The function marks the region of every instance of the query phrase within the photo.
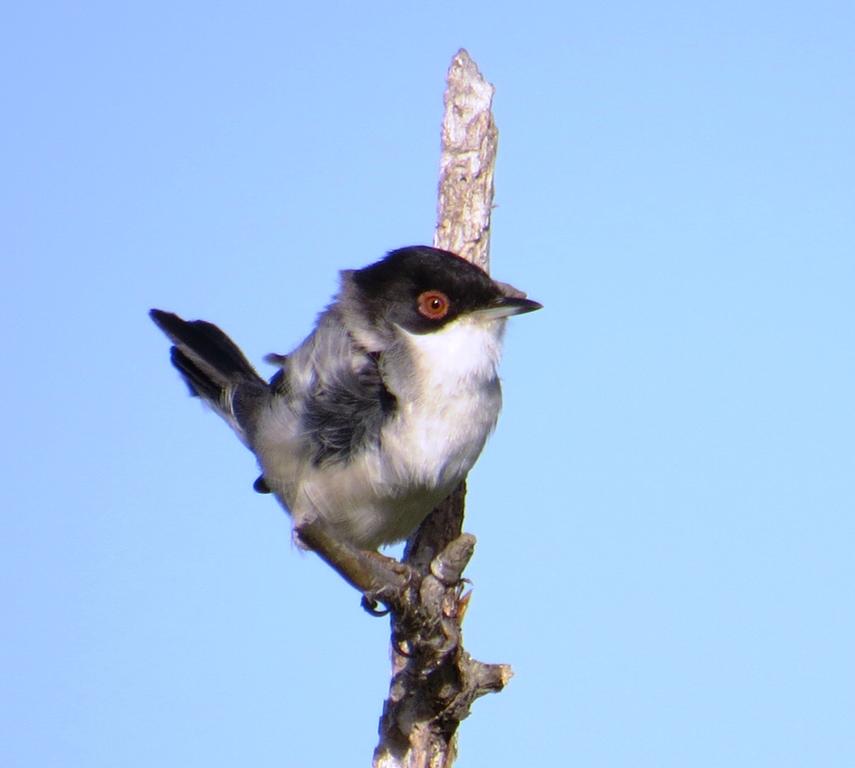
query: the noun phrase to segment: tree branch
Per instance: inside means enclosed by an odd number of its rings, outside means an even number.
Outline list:
[[[463,650],[461,626],[471,594],[464,591],[462,574],[474,551],[475,537],[462,532],[466,482],[462,482],[427,518],[407,542],[402,562],[337,541],[316,523],[303,524],[295,530],[299,538],[364,595],[364,604],[371,611],[380,600],[391,612],[392,680],[379,725],[379,742],[374,754],[374,768],[449,768],[456,754],[455,735],[460,722],[467,716],[474,700],[487,693],[501,691],[512,675],[509,665],[485,664],[473,659]],[[443,126],[437,226],[434,245],[459,254],[486,270],[489,264],[489,242],[497,132],[491,112],[493,89],[464,49],[454,56],[448,73]]]
[[[463,649],[461,626],[470,595],[463,591],[462,573],[473,553],[476,538],[463,532],[465,481],[424,521],[407,542],[403,560],[421,579],[418,590],[412,590],[413,602],[392,610],[392,682],[380,722],[379,741],[374,757],[374,768],[449,768],[456,755],[456,731],[475,699],[489,692],[500,692],[513,674],[509,666],[484,664],[471,658]],[[494,87],[485,80],[465,49],[454,56],[448,73],[442,134],[438,212],[434,246],[455,252],[487,270],[489,265],[489,241],[493,191],[493,177],[498,137],[491,110]]]
[[[485,80],[467,52],[462,49],[455,55],[448,72],[442,135],[437,224],[434,239],[434,245],[462,256],[489,272],[489,237],[494,188],[493,177],[498,141],[498,133],[491,110],[494,87]]]

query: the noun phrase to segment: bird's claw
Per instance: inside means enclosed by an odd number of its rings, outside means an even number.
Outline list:
[[[368,594],[364,594],[361,600],[361,605],[364,610],[372,616],[377,617],[384,617],[390,613],[390,608],[378,608],[379,603],[376,598]]]

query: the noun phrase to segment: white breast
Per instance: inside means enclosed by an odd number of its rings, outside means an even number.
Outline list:
[[[402,381],[391,381],[398,403],[398,414],[382,432],[383,449],[402,480],[416,485],[439,486],[448,492],[462,479],[475,462],[496,422],[501,404],[501,393],[496,370],[500,356],[504,321],[482,321],[471,318],[463,318],[434,333],[419,335],[402,332],[413,374]]]
[[[417,335],[401,330],[399,342],[384,354],[383,373],[387,386],[396,398],[396,413],[381,429],[379,445],[345,463],[316,466],[304,459],[270,468],[278,494],[298,521],[319,516],[337,535],[361,547],[372,548],[407,537],[423,519],[469,472],[495,425],[501,405],[501,393],[496,370],[500,358],[504,319],[488,321],[464,317],[433,334]]]

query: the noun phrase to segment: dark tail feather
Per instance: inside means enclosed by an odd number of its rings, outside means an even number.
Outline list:
[[[260,400],[269,394],[268,386],[255,370],[234,342],[215,325],[202,320],[186,321],[172,313],[151,309],[150,316],[155,323],[174,343],[171,352],[172,363],[179,371],[193,394],[207,401],[244,439]]]
[[[192,396],[197,396],[210,401],[219,402],[223,393],[223,389],[217,381],[207,374],[205,370],[194,362],[192,358],[178,347],[174,345],[171,349],[171,361],[173,365],[181,374]]]
[[[166,335],[170,337],[175,344],[176,351],[184,353],[181,357],[204,361],[204,371],[211,369],[228,378],[238,378],[261,379],[235,343],[214,324],[204,321],[186,321],[174,314],[155,309],[151,309],[150,314],[151,318]],[[173,361],[180,370],[185,371],[173,355]]]

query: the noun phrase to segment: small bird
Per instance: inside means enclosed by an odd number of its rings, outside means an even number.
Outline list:
[[[216,326],[203,320],[186,321],[171,313],[152,308],[149,316],[173,343],[171,358],[192,392],[212,407],[256,456],[262,473],[253,486],[261,493],[273,493],[298,525],[319,521],[331,535],[358,548],[371,550],[407,538],[428,514],[468,474],[495,425],[501,405],[501,391],[497,372],[506,318],[542,307],[511,286],[493,281],[483,270],[451,252],[425,246],[411,246],[389,252],[383,259],[364,268],[340,272],[340,291],[319,318],[313,332],[289,355],[269,355],[264,359],[280,368],[268,382],[261,378],[235,343]]]

